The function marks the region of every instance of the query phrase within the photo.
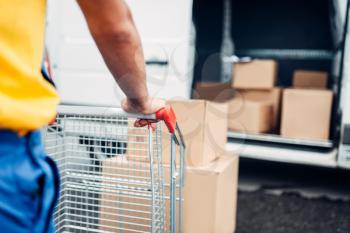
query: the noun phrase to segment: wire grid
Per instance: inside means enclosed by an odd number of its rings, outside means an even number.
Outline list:
[[[56,123],[47,127],[44,141],[47,153],[56,161],[60,172],[61,180],[60,200],[56,208],[54,216],[56,225],[56,232],[166,232],[166,223],[169,219],[166,215],[165,207],[168,202],[170,193],[164,189],[169,186],[165,181],[162,163],[161,127],[158,123],[154,132],[146,128],[133,128],[134,119],[130,119],[120,116],[107,117],[95,116],[58,114]]]

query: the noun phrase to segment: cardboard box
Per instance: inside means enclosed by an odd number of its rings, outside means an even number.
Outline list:
[[[264,133],[268,132],[272,129],[272,125],[273,109],[272,104],[265,101],[255,100],[251,100],[243,98],[239,98],[237,97],[229,102],[229,114],[228,127],[230,130],[243,132],[254,133]]]
[[[196,84],[196,88],[194,92],[193,97],[196,99],[202,99],[217,102],[225,102],[233,98],[234,96],[234,89],[232,89],[231,83],[225,83],[205,82],[197,82]]]
[[[218,103],[202,100],[191,100],[189,101],[169,101],[169,103],[174,109],[176,113],[178,123],[182,131],[186,145],[186,152],[185,156],[187,166],[203,166],[210,163],[220,156],[226,153],[225,148],[227,140],[227,124],[228,104],[222,103]],[[164,163],[169,164],[170,144],[170,135],[165,133],[163,135],[163,159]]]
[[[272,60],[253,60],[252,62],[244,63],[238,63],[234,64],[233,71],[233,78],[232,87],[240,89],[270,89],[274,87],[276,82],[277,74],[277,68],[278,66],[276,61]]]
[[[236,223],[236,214],[238,171],[238,156],[228,155],[224,155],[208,165],[201,167],[187,167],[185,171],[185,187],[183,191],[183,233],[231,233],[235,231]],[[149,213],[151,204],[149,200],[144,200],[141,204],[139,199],[132,199],[132,196],[128,197],[119,196],[116,192],[103,191],[101,195],[100,222],[101,230],[116,232],[121,225],[126,229],[122,232],[132,232],[136,230],[149,232],[150,228]],[[149,177],[149,163],[142,163],[121,158],[111,158],[104,161],[102,174],[104,186],[112,185],[116,186],[117,182],[108,181],[118,177],[124,177],[128,173],[123,169],[137,167],[140,171],[143,170],[147,172],[139,172],[137,177]],[[166,201],[166,224],[167,232],[169,232],[170,221],[169,216],[169,201]],[[164,174],[167,181],[169,176],[169,167],[164,165]],[[130,224],[119,224],[118,221],[130,222]],[[135,216],[137,218],[125,218],[125,215]],[[121,212],[119,211],[127,208],[129,212]],[[169,189],[165,188],[165,193],[169,194]],[[134,177],[137,172],[130,172]],[[122,184],[125,189],[125,183]],[[122,182],[121,178],[118,182]],[[176,222],[178,225],[178,218]]]
[[[186,163],[190,166],[202,166],[210,163],[221,155],[225,154],[225,148],[227,140],[227,124],[228,104],[224,103],[216,103],[203,100],[190,100],[188,101],[170,101],[168,102],[174,109],[176,113],[178,123],[184,137],[186,148]],[[128,133],[129,133],[127,155],[129,160],[148,162],[149,161],[148,150],[148,132],[146,128],[137,129],[129,126]],[[163,164],[170,164],[170,136],[163,122],[162,142],[161,142],[163,157]],[[176,152],[177,164],[179,161],[179,151]],[[156,139],[154,136],[154,144]]]
[[[277,87],[270,90],[241,90],[237,91],[237,96],[240,96],[246,100],[261,101],[265,101],[270,104],[272,105],[272,114],[271,118],[272,124],[272,129],[276,129],[277,130],[279,129],[280,117],[281,101],[282,93],[282,88]]]
[[[237,184],[238,172],[238,156],[222,156],[212,163],[204,167],[187,167],[186,170],[184,196],[184,216],[183,220],[184,226],[183,233],[231,233],[235,231],[236,223]]]
[[[149,160],[149,152],[148,154],[149,146],[149,135],[148,128],[146,127],[134,127],[134,123],[136,119],[131,119],[128,121],[127,136],[127,144],[126,153],[132,160],[148,162]]]
[[[124,155],[104,160],[102,165],[101,184],[102,189],[101,192],[100,199],[99,220],[100,230],[111,232],[123,232],[128,233],[135,232],[135,230],[149,232],[151,231],[151,225],[152,201],[149,197],[142,198],[142,195],[149,195],[152,193],[149,189],[150,175],[150,168],[149,163],[136,162],[130,163]],[[130,192],[136,194],[130,196]]]
[[[333,92],[326,90],[291,89],[285,89],[283,95],[282,114],[281,135],[290,138],[313,139],[327,140],[329,137]]]
[[[116,157],[107,159],[103,162],[102,183],[102,187],[105,187],[102,192],[101,197],[100,220],[99,218],[100,230],[115,232],[120,232],[123,228],[122,232],[130,233],[133,232],[151,232],[152,205],[150,184],[151,180],[150,163],[146,162],[131,160],[127,160],[125,156]],[[170,200],[165,197],[165,223],[167,231],[165,232],[169,232],[170,226],[170,220],[169,216],[170,206]],[[164,174],[164,180],[165,184],[169,184],[170,173],[169,168],[165,166],[163,170]],[[168,185],[165,185],[165,195],[169,198],[170,189]],[[120,187],[121,192],[116,192],[116,187]],[[155,164],[153,169],[159,169]]]
[[[308,88],[321,89],[325,89],[327,88],[328,74],[327,72],[318,71],[300,70],[296,70],[294,71],[293,80],[293,87],[300,88]]]

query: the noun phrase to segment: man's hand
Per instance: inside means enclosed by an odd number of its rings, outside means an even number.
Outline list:
[[[148,114],[152,114],[156,112],[162,108],[165,107],[165,101],[161,99],[153,98],[147,98],[149,99],[145,99],[143,103],[133,100],[125,99],[122,102],[122,107],[124,111],[132,113],[139,113],[147,115]],[[157,121],[151,120],[146,120],[143,119],[135,121],[134,126],[137,127],[142,127],[148,125],[149,125],[154,129],[155,129],[155,125],[153,124]]]
[[[152,98],[148,98],[141,102],[140,102],[137,100],[124,99],[122,102],[122,107],[124,111],[132,113],[139,113],[147,115],[148,114],[152,114],[156,112],[160,109],[164,107],[165,107],[165,101],[162,99]]]

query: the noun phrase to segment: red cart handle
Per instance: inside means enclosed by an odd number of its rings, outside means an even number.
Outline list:
[[[174,134],[175,132],[176,126],[176,122],[177,122],[175,113],[173,109],[170,105],[167,105],[159,110],[155,113],[157,121],[158,120],[163,120],[166,125],[169,131],[169,133]]]

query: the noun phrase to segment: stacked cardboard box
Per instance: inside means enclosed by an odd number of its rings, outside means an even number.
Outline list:
[[[188,101],[171,101],[167,102],[172,106],[176,113],[177,117],[177,121],[181,129],[186,145],[186,164],[189,166],[203,166],[208,164],[225,154],[225,147],[227,140],[227,122],[228,106],[224,103],[217,103],[201,100],[190,100]],[[137,128],[129,127],[128,137],[128,141],[132,143],[132,147],[128,149],[127,154],[129,160],[149,162],[149,157],[147,151],[148,132],[143,128]],[[169,164],[170,144],[170,136],[165,126],[163,127],[162,142],[163,160],[164,164]]]
[[[191,100],[189,101],[170,101],[168,102],[174,109],[177,115],[177,120],[181,128],[184,139],[186,143],[186,164],[189,166],[203,166],[207,165],[226,153],[225,148],[227,140],[227,122],[228,106],[224,103],[217,103],[201,100]],[[170,136],[166,131],[163,135],[163,161],[167,164],[169,163],[170,143]]]
[[[236,222],[237,183],[238,172],[238,156],[229,155],[227,156],[222,156],[215,161],[203,167],[187,167],[186,172],[186,183],[184,191],[184,233],[230,233],[235,232]]]
[[[327,90],[328,76],[327,72],[304,70],[295,70],[293,77],[293,86],[283,91],[283,89],[275,86],[277,75],[277,62],[272,60],[254,60],[251,62],[234,64],[232,82],[230,83],[197,83],[194,97],[196,98],[228,103],[228,129],[235,131],[239,131],[251,133],[280,133],[282,137],[305,139],[310,139],[327,140],[329,137],[329,133],[333,96],[331,91]],[[283,101],[283,110],[281,111],[282,105]]]
[[[319,71],[301,70],[300,70],[296,70],[294,71],[293,80],[293,87],[298,88],[322,89],[327,89],[328,75],[326,72]]]
[[[238,98],[234,98],[230,103],[230,107],[229,116],[230,116],[229,123],[229,129],[245,132],[249,132],[253,133],[260,132],[266,132],[271,129],[271,125],[272,107],[270,103],[257,100],[258,101]]]
[[[238,156],[230,155],[225,151],[227,131],[227,121],[228,107],[227,103],[218,103],[202,100],[193,100],[189,101],[169,101],[176,113],[178,123],[182,131],[186,146],[186,159],[183,216],[183,232],[188,233],[206,232],[211,233],[229,233],[234,232],[235,228],[237,188],[238,168]],[[133,197],[120,197],[115,192],[112,196],[108,190],[101,194],[102,207],[100,211],[100,223],[104,230],[116,231],[119,227],[126,227],[125,232],[142,231],[149,231],[150,202],[146,200],[141,205],[129,203],[137,200],[129,199]],[[121,177],[149,177],[150,163],[148,151],[148,130],[144,128],[134,128],[131,121],[128,128],[128,148],[125,156],[108,159],[104,162],[102,175],[105,181],[103,185],[109,185],[110,178]],[[169,168],[170,144],[170,135],[163,126],[161,146],[162,146],[165,182],[169,183],[170,172]],[[117,208],[129,210],[124,215],[131,215],[135,217],[126,219],[128,224],[120,225],[119,216],[116,212]],[[166,213],[169,214],[169,201],[166,200]],[[179,151],[176,151],[176,161],[179,162]],[[169,228],[169,215],[166,219],[167,230]],[[165,186],[165,194],[169,194],[169,187]],[[127,187],[127,182],[123,182],[123,186]]]
[[[276,61],[272,60],[254,60],[250,62],[238,63],[234,64],[233,71],[233,75],[232,86],[237,89],[250,90],[268,90],[272,89],[275,85],[277,78],[278,65]]]
[[[272,60],[254,60],[251,62],[234,64],[234,69],[232,83],[221,84],[215,83],[197,83],[194,97],[197,98],[221,102],[227,102],[229,106],[228,127],[230,130],[254,133],[263,133],[273,131],[278,131],[280,119],[280,106],[282,89],[275,86],[277,74],[277,62]]]
[[[278,130],[279,124],[279,119],[281,92],[281,88],[275,87],[277,77],[278,65],[276,61],[272,60],[254,60],[251,62],[234,64],[232,86],[238,93],[236,98],[230,103],[230,115],[229,128],[233,130],[243,131],[253,133],[265,133],[274,130]],[[237,108],[238,101],[242,106],[239,110]]]
[[[227,140],[227,124],[228,106],[225,102],[225,98],[232,98],[232,90],[226,85],[214,85],[215,91],[210,94],[221,104],[210,101],[201,100],[181,101],[170,101],[169,103],[174,109],[186,143],[186,155],[185,153],[186,164],[184,196],[184,201],[183,232],[188,233],[206,232],[209,233],[230,233],[235,231],[238,166],[238,156],[231,155],[227,155],[225,148]],[[169,146],[170,138],[163,134],[163,161],[169,165]],[[209,87],[204,85],[202,91]],[[166,168],[164,173],[170,173]],[[222,93],[222,89],[227,90]]]
[[[226,83],[206,82],[197,82],[195,90],[193,96],[194,99],[203,99],[215,102],[226,102],[234,97],[234,91],[231,86],[231,83]]]
[[[237,184],[238,172],[238,156],[229,155],[225,155],[212,162],[204,166],[198,167],[187,167],[185,171],[186,182],[183,192],[183,233],[195,233],[199,232],[208,233],[231,233],[235,231],[236,221]],[[101,197],[100,220],[101,230],[108,231],[117,231],[122,228],[126,232],[142,231],[143,232],[150,232],[151,201],[147,199],[140,203],[141,198],[134,198],[131,196],[120,196],[108,190],[102,192]],[[104,160],[103,166],[103,181],[102,186],[115,185],[122,185],[127,188],[127,182],[121,184],[109,181],[115,178],[123,178],[127,180],[129,176],[150,177],[149,168],[149,163],[143,163],[128,160],[124,157],[117,157]],[[169,232],[170,220],[168,215],[165,216],[167,232]],[[166,177],[169,173],[169,166],[165,165],[163,170]],[[169,200],[166,200],[166,214],[169,214]],[[133,172],[127,171],[127,168],[135,168],[139,168]],[[164,193],[169,193],[167,185]]]
[[[263,131],[268,131],[272,129],[274,130],[278,130],[280,121],[281,98],[282,94],[282,88],[276,87],[275,87],[269,90],[240,90],[240,94],[245,101],[250,102],[260,102],[261,107],[262,106],[267,105],[271,107],[271,111],[269,115],[267,116],[266,120],[270,121],[270,128]],[[262,131],[258,131],[256,132],[260,132]]]
[[[323,72],[307,71],[295,71],[293,79],[293,88],[286,89],[283,94],[282,120],[281,129],[281,135],[290,138],[308,139],[327,140],[329,137],[329,132],[333,97],[333,93],[329,90],[326,90],[327,78],[327,73]]]

